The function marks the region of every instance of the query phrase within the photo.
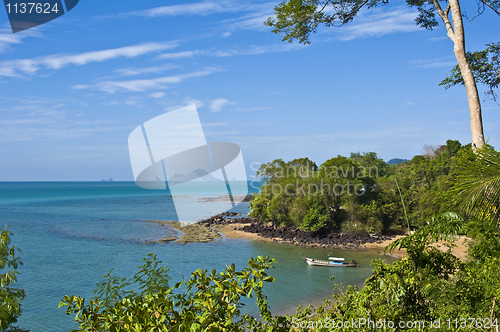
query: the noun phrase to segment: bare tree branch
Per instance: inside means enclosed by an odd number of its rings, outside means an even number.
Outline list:
[[[321,13],[327,6],[330,2],[330,0],[329,0],[327,1],[326,1],[324,5],[321,9],[321,10],[318,11],[318,13]]]
[[[492,6],[487,2],[484,0],[480,0],[482,3],[492,9],[496,14],[500,15],[500,12]]]

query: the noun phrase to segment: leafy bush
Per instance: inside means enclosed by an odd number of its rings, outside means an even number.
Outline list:
[[[16,251],[20,251],[14,246],[10,246],[12,233],[6,229],[2,229],[0,237],[0,271],[7,269],[11,269],[10,271],[4,272],[0,275],[0,331],[24,331],[16,327],[13,327],[12,324],[16,323],[18,318],[22,312],[20,303],[25,297],[25,291],[23,290],[12,287],[17,280],[18,271],[16,271],[19,265],[23,265],[19,257],[16,257]]]
[[[144,260],[144,264],[139,267],[139,272],[130,280],[114,276],[110,272],[94,291],[97,296],[87,302],[84,298],[73,296],[64,296],[59,306],[66,306],[67,315],[76,314],[75,319],[80,325],[79,331],[246,331],[250,330],[263,331],[287,331],[287,323],[284,317],[272,317],[266,298],[262,291],[264,283],[275,281],[264,272],[273,266],[274,260],[264,257],[251,258],[246,268],[236,272],[235,265],[227,266],[223,272],[200,270],[193,272],[190,279],[177,283],[174,287],[169,286],[168,269],[160,266],[161,262],[157,260],[155,255],[149,254]],[[255,298],[261,317],[261,321],[242,312],[242,297]],[[139,292],[127,288],[133,286],[139,287]]]

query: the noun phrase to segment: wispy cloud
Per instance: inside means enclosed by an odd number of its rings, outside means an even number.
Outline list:
[[[414,67],[425,68],[440,68],[447,67],[451,69],[451,68],[457,64],[457,62],[455,61],[438,61],[436,62],[432,62],[416,66]]]
[[[150,93],[150,97],[158,99],[159,98],[161,98],[165,96],[166,94],[163,92],[156,92],[151,94]]]
[[[273,9],[276,4],[275,2],[252,2],[240,1],[223,0],[219,1],[204,1],[196,3],[155,7],[147,10],[135,11],[113,15],[111,17],[119,17],[140,16],[149,18],[183,16],[205,16],[226,13],[248,13],[240,17],[221,21],[219,29],[224,29],[223,36],[229,36],[233,30],[262,30],[267,29],[263,23],[267,18],[273,14]]]
[[[201,53],[201,51],[196,50],[194,51],[186,51],[174,53],[168,53],[162,54],[157,57],[159,59],[169,59],[186,58],[191,57],[196,54]]]
[[[71,121],[64,121],[58,122],[56,127],[52,118],[52,122],[46,121],[26,122],[21,119],[12,121],[4,120],[0,121],[0,125],[2,125],[2,130],[0,134],[0,141],[5,142],[49,140],[66,140],[70,139],[94,136],[97,132],[111,132],[122,128],[111,126],[107,123],[96,123],[92,124],[87,122]]]
[[[450,38],[446,36],[439,36],[441,37],[436,37],[428,39],[430,41],[436,41],[447,40]]]
[[[110,93],[114,93],[120,91],[125,91],[140,92],[148,90],[162,90],[168,88],[168,85],[178,83],[190,78],[200,77],[209,75],[218,70],[216,69],[209,69],[207,70],[194,72],[185,74],[149,79],[143,79],[123,81],[114,81],[110,80],[88,85],[76,85],[71,88],[76,89],[95,89]]]
[[[217,13],[234,12],[251,8],[251,6],[242,2],[232,1],[206,1],[197,3],[166,6],[157,7],[146,10],[130,12],[120,15],[131,16],[140,16],[151,17],[170,16],[189,15],[204,16]]]
[[[244,112],[259,111],[271,110],[273,108],[271,107],[255,107],[246,109],[240,108],[236,108],[236,111]]]
[[[219,127],[227,126],[231,125],[227,122],[210,122],[208,123],[203,123],[203,127]]]
[[[80,105],[80,103],[68,99],[60,100],[40,99],[36,98],[31,100],[17,100],[15,106],[8,106],[13,100],[1,100],[1,110],[9,113],[3,115],[0,121],[0,125],[2,129],[0,132],[0,142],[32,141],[39,140],[61,140],[91,136],[98,132],[114,131],[118,128],[113,126],[114,121],[104,120],[82,119],[81,114],[75,111]]]
[[[338,29],[340,34],[338,39],[345,40],[351,40],[360,38],[380,36],[392,33],[403,32],[411,32],[418,31],[420,28],[416,26],[415,21],[417,14],[415,11],[407,8],[402,8],[389,11],[375,10],[375,14],[373,8],[370,12],[364,11],[358,18],[358,19],[349,24]]]
[[[150,73],[156,73],[172,69],[178,67],[172,64],[165,64],[167,65],[138,68],[124,68],[115,70],[115,72],[119,74],[121,76],[132,76]]]
[[[196,54],[207,56],[224,57],[243,55],[255,55],[276,52],[284,52],[294,50],[298,50],[309,46],[307,45],[284,43],[278,43],[280,44],[264,45],[252,45],[244,46],[236,45],[220,49],[200,50],[186,51],[174,53],[168,53],[157,56],[157,59],[170,59],[189,58]]]
[[[198,110],[203,107],[205,106],[205,101],[199,100],[191,97],[187,97],[180,100],[170,101],[167,107],[165,107],[165,111],[169,111],[178,109],[187,106],[194,104]]]
[[[229,100],[228,100],[224,98],[218,98],[220,99],[213,100],[210,105],[210,110],[213,112],[220,112],[224,106],[228,105],[230,103]]]
[[[413,60],[405,62],[408,63],[411,67],[416,68],[428,68],[430,69],[441,68],[445,67],[450,69],[458,63],[455,61],[451,61],[447,59],[421,59],[419,60]]]
[[[245,47],[237,46],[230,47],[223,50],[214,50],[209,52],[209,54],[215,56],[220,57],[224,57],[240,55],[252,55],[268,53],[273,52],[283,52],[292,50],[301,49],[307,47],[307,45],[284,43],[269,45],[253,45]]]
[[[129,58],[137,57],[148,53],[155,52],[176,47],[178,43],[170,42],[156,43],[152,42],[142,44],[123,47],[119,48],[96,51],[70,55],[52,55],[30,59],[8,60],[0,63],[0,76],[16,77],[25,74],[33,74],[42,69],[48,69],[57,70],[70,65],[74,65],[79,66],[94,62],[102,62],[122,57]]]
[[[22,40],[28,37],[38,37],[42,35],[36,30],[26,30],[22,32],[14,34],[10,29],[0,29],[0,53],[5,51],[13,44],[18,44],[22,43]]]
[[[221,24],[226,31],[230,32],[236,30],[265,30],[270,28],[264,25],[265,21],[274,14],[274,8],[277,4],[274,2],[268,2],[266,3],[254,3],[251,7],[247,8],[250,12],[249,13],[237,18],[234,18],[222,21]]]

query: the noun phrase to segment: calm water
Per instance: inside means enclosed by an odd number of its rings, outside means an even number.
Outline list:
[[[133,277],[144,256],[152,252],[169,267],[172,285],[198,268],[222,270],[228,264],[235,263],[239,269],[244,267],[249,258],[261,255],[269,255],[277,260],[276,268],[269,272],[277,281],[263,288],[269,299],[273,313],[291,313],[298,304],[305,305],[331,296],[333,283],[329,278],[334,273],[336,283],[361,284],[371,273],[370,260],[380,256],[366,252],[331,251],[241,239],[225,239],[216,242],[179,245],[174,243],[147,245],[144,241],[160,239],[176,232],[170,228],[144,220],[172,220],[176,218],[171,202],[165,191],[139,189],[133,182],[66,182],[62,183],[0,183],[0,224],[9,225],[13,234],[13,244],[22,250],[21,257],[25,265],[21,267],[18,287],[26,290],[26,298],[23,302],[23,313],[17,325],[32,331],[68,331],[76,327],[73,316],[66,316],[64,309],[58,309],[58,303],[64,295],[76,295],[90,297],[96,283],[113,267],[116,275]],[[334,269],[308,266],[301,261],[300,252],[312,257],[326,258],[328,253],[356,260],[362,264],[360,268]],[[201,213],[208,216],[226,208],[229,203],[208,203],[193,210],[192,222]],[[193,183],[189,197],[183,198],[186,205],[197,201],[197,197],[207,197],[207,183]],[[244,213],[248,213],[248,203],[242,203],[232,210]],[[255,313],[252,307],[249,312]]]

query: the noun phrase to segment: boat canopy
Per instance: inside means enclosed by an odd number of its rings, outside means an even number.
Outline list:
[[[345,258],[329,257],[329,260],[334,261],[344,262],[345,260]]]

